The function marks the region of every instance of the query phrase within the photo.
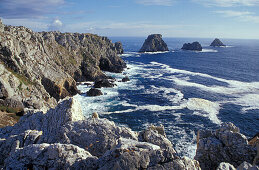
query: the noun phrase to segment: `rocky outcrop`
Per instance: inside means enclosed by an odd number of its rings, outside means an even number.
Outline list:
[[[211,44],[210,46],[214,47],[218,47],[227,46],[225,45],[224,45],[217,37]]]
[[[165,51],[169,51],[166,43],[163,41],[162,36],[161,34],[151,34],[153,35],[149,35],[147,39],[145,41],[142,47],[139,51],[140,52],[156,52]]]
[[[96,116],[92,118],[85,119],[82,114],[79,103],[75,99],[69,98],[61,101],[55,109],[50,109],[45,115],[43,112],[29,113],[22,117],[20,121],[12,127],[7,127],[0,130],[0,165],[5,169],[74,169],[163,169],[167,170],[176,169],[200,169],[198,161],[187,158],[178,158],[170,141],[167,139],[162,126],[158,127],[153,126],[139,133],[133,131],[126,127],[118,127],[113,122],[106,119],[101,119]]]
[[[13,99],[22,103],[24,107],[31,109],[45,109],[56,106],[57,102],[67,96],[72,96],[78,93],[76,85],[76,81],[83,81],[94,80],[108,77],[101,71],[120,72],[126,67],[125,62],[116,54],[123,51],[120,43],[117,43],[117,46],[107,38],[91,34],[68,33],[52,32],[44,32],[38,33],[24,27],[4,26],[0,20],[0,100]]]
[[[123,47],[121,42],[115,42],[115,47],[117,51],[117,54],[123,54],[124,52]]]
[[[122,78],[122,82],[125,82],[130,81],[129,77],[128,76],[124,76],[126,77]]]
[[[221,162],[229,163],[236,167],[237,167],[245,161],[252,164],[254,159],[256,155],[256,147],[248,144],[248,140],[244,135],[240,133],[239,129],[231,123],[223,123],[220,129],[213,131],[206,130],[204,131],[199,131],[197,143],[198,143],[198,147],[197,147],[195,159],[199,161],[202,169],[216,169]]]
[[[185,43],[181,49],[184,50],[198,51],[202,51],[202,47],[200,43],[198,42],[194,42],[192,43]]]
[[[101,90],[95,88],[91,88],[87,93],[88,96],[100,96],[104,94],[102,93]]]

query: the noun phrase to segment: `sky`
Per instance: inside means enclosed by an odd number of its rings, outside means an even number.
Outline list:
[[[150,34],[159,33],[166,37],[177,37],[224,38],[259,39],[259,0],[0,0],[0,16],[4,24],[28,27],[35,31],[55,31],[68,32],[91,33],[112,37],[118,36],[137,37],[145,37]]]

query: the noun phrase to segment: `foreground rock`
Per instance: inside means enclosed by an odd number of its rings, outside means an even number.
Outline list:
[[[101,90],[93,88],[91,88],[87,93],[88,96],[100,96],[104,94],[102,93]]]
[[[211,44],[210,46],[214,47],[218,47],[227,46],[225,45],[224,45],[217,37]]]
[[[181,159],[175,156],[175,152],[171,143],[166,137],[162,126],[158,127],[153,126],[145,130],[140,133],[134,132],[128,128],[124,127],[118,127],[112,122],[106,119],[101,119],[97,117],[85,119],[83,116],[80,105],[76,100],[70,98],[61,101],[55,109],[51,109],[45,115],[43,112],[29,113],[22,117],[20,121],[12,127],[7,127],[0,130],[0,166],[6,169],[74,169],[151,169],[159,167],[166,169],[172,169],[172,166],[179,167],[191,167],[191,169],[199,169],[199,164],[195,161],[188,158]]]
[[[0,101],[8,109],[17,109],[7,105],[9,99],[13,99],[22,104],[26,109],[41,109],[46,111],[48,108],[56,106],[58,101],[68,96],[72,96],[78,93],[76,82],[89,81],[93,81],[98,79],[107,77],[102,71],[118,72],[122,72],[126,66],[125,62],[116,54],[123,51],[121,43],[113,44],[108,38],[90,34],[51,32],[44,32],[38,33],[24,27],[9,26],[3,25],[0,20]]]
[[[169,51],[166,43],[163,41],[162,36],[161,34],[151,34],[153,35],[149,35],[147,39],[145,41],[142,47],[139,52],[158,52]]]
[[[185,50],[198,51],[202,51],[202,47],[200,43],[198,42],[194,42],[192,43],[185,43],[181,49]]]
[[[197,147],[195,159],[199,161],[202,169],[216,169],[220,164],[222,162],[230,163],[235,167],[237,167],[245,161],[251,164],[253,164],[254,159],[256,155],[256,147],[248,144],[248,140],[244,135],[240,133],[240,129],[231,123],[223,123],[220,129],[213,131],[199,131],[197,143],[198,143],[198,147]]]

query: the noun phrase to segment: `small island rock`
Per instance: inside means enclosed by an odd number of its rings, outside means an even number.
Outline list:
[[[165,51],[169,51],[166,43],[163,41],[162,36],[161,34],[151,34],[153,35],[149,35],[147,39],[145,41],[142,47],[139,52],[154,52]]]
[[[102,79],[95,81],[94,88],[98,88],[105,87],[105,88],[110,87],[114,87],[114,84],[107,79]]]
[[[185,43],[182,48],[184,50],[200,51],[202,51],[202,47],[200,43],[196,41],[197,42],[189,43]]]
[[[100,96],[104,94],[102,93],[101,90],[95,88],[91,88],[87,93],[88,96]]]
[[[211,44],[210,46],[214,47],[218,47],[225,46],[227,45],[224,45],[217,37]]]

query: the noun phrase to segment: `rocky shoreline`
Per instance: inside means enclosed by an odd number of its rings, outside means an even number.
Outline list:
[[[97,113],[94,113],[92,118],[85,118],[82,113],[80,104],[74,98],[66,98],[61,100],[55,109],[51,109],[45,114],[41,111],[31,111],[24,115],[16,125],[0,129],[0,164],[3,169],[97,169],[155,169],[168,170],[175,169],[179,170],[188,169],[213,169],[224,170],[226,166],[239,169],[250,169],[248,167],[258,168],[258,158],[256,158],[256,143],[249,145],[246,137],[240,133],[238,128],[231,123],[223,123],[221,127],[215,131],[199,131],[197,141],[198,144],[195,159],[191,159],[186,157],[179,157],[175,151],[171,142],[167,138],[163,126],[152,126],[140,132],[135,132],[128,128],[116,126],[113,122],[106,119],[99,118]]]

